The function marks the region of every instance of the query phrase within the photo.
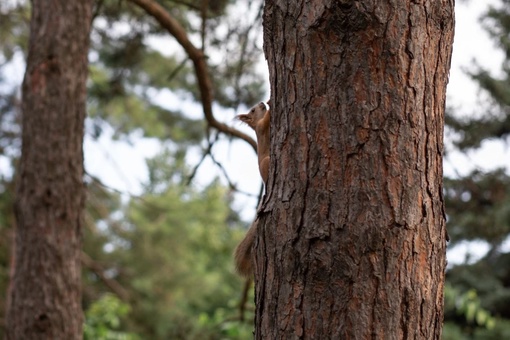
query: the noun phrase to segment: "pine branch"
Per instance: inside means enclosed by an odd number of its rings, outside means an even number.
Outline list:
[[[217,121],[213,114],[212,107],[213,98],[212,91],[212,84],[208,70],[205,54],[190,41],[185,30],[175,18],[171,16],[168,11],[154,0],[129,0],[144,10],[148,14],[155,18],[163,28],[167,30],[177,41],[183,48],[193,63],[201,96],[201,100],[205,118],[209,126],[227,135],[237,137],[247,142],[256,150],[256,141],[248,135],[221,122]]]

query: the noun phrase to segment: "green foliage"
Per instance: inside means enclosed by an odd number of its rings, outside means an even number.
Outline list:
[[[7,5],[0,4],[0,154],[9,157],[18,156],[21,145],[19,131],[20,116],[18,111],[19,103],[17,88],[9,87],[9,80],[4,73],[6,65],[12,62],[15,54],[21,54],[22,51],[21,42],[25,43],[27,29],[24,15],[26,15],[26,9],[20,6],[10,9]]]
[[[495,320],[494,327],[490,328],[477,328],[471,331],[467,332],[457,325],[451,322],[447,322],[444,324],[443,331],[442,340],[493,340],[510,339],[510,324],[507,320],[499,319]]]
[[[101,272],[128,292],[131,312],[122,317],[122,331],[153,339],[246,339],[251,337],[252,322],[241,322],[237,304],[241,301],[242,281],[233,273],[232,250],[244,234],[244,228],[236,213],[229,208],[231,199],[227,190],[215,181],[200,191],[182,184],[189,174],[185,164],[179,156],[167,150],[148,161],[151,175],[144,194],[123,204],[116,194],[110,194],[92,181],[89,186],[96,199],[90,203],[91,219],[99,222],[88,226],[85,236],[85,250],[101,267]],[[84,274],[86,288],[84,293],[85,305],[93,306],[99,297],[110,289],[100,276],[96,275],[97,268],[87,268]],[[245,320],[252,319],[253,303],[248,303],[250,312],[246,312]],[[101,210],[96,207],[107,205],[108,209]]]
[[[464,334],[459,326],[452,322],[445,322],[443,326],[442,336],[442,340],[469,340],[469,337]]]
[[[242,323],[237,320],[235,320],[230,316],[231,312],[226,309],[219,309],[211,316],[204,313],[200,314],[198,318],[198,323],[202,333],[209,333],[211,339],[253,339],[253,327],[252,323]],[[235,307],[237,307],[231,304],[230,309]],[[199,334],[198,333],[196,339],[200,339]],[[253,314],[249,317],[253,318]]]
[[[84,340],[135,340],[140,338],[136,335],[120,331],[121,325],[121,319],[129,313],[130,307],[111,294],[106,294],[93,303],[85,313],[86,321],[84,327]]]
[[[20,2],[11,2],[8,1],[0,3],[0,64],[11,61],[15,53],[26,50],[28,39],[28,31],[30,15],[29,8],[26,3]]]
[[[447,274],[447,280],[457,289],[464,292],[474,290],[481,301],[481,305],[492,314],[505,318],[510,319],[510,254],[506,253],[501,254],[495,253],[491,256],[487,256],[473,264],[458,265],[452,268]]]
[[[145,195],[142,202],[133,202],[129,208],[126,230],[132,230],[123,235],[130,245],[130,253],[126,254],[125,265],[138,274],[131,279],[131,287],[144,298],[134,309],[152,317],[145,322],[151,324],[151,332],[162,338],[179,338],[188,332],[179,326],[184,319],[190,328],[190,319],[184,315],[195,315],[201,312],[212,314],[216,308],[224,307],[230,295],[239,288],[239,281],[232,275],[231,256],[235,233],[226,227],[226,219],[228,215],[228,203],[222,198],[224,191],[216,185],[212,185],[203,192],[194,192],[180,188],[171,187],[161,194]],[[138,257],[142,256],[151,266],[136,261],[131,255]],[[176,323],[167,322],[173,319]]]
[[[491,316],[490,312],[483,308],[480,300],[475,289],[470,289],[464,293],[462,293],[457,289],[453,288],[449,283],[445,287],[445,314],[454,313],[457,317],[459,316],[464,319],[466,326],[472,325],[481,326],[490,329],[494,329],[496,321],[493,316]]]
[[[445,288],[445,316],[448,321],[445,324],[443,330],[443,340],[469,340],[506,339],[510,338],[510,322],[506,318],[497,317],[482,306],[484,299],[476,293],[478,292],[473,287],[462,293],[459,289],[455,288],[450,284],[447,284]],[[508,305],[508,301],[501,303]]]
[[[158,52],[152,50],[141,42],[137,36],[138,44],[133,43],[130,38],[121,41],[118,46],[114,47],[107,45],[100,50],[100,58],[98,62],[90,64],[90,80],[88,105],[89,115],[93,120],[94,126],[94,135],[98,138],[102,131],[103,124],[107,122],[114,126],[116,132],[115,137],[126,135],[135,130],[142,131],[144,136],[158,138],[162,140],[171,140],[176,143],[197,144],[204,136],[204,127],[203,120],[192,119],[188,118],[181,112],[166,109],[150,101],[150,93],[155,94],[163,88],[185,89],[189,90],[195,84],[187,84],[186,80],[192,70],[188,69],[180,69],[182,77],[171,81],[167,78],[179,67],[172,57],[165,58]],[[126,58],[126,54],[132,57]]]
[[[115,127],[115,133],[114,138],[125,136],[136,130],[143,132],[144,137],[154,137],[183,145],[190,145],[199,143],[204,137],[205,126],[202,120],[188,118],[181,112],[169,110],[155,104],[148,102],[144,96],[138,96],[135,92],[123,87],[120,81],[109,79],[104,71],[92,65],[90,69],[90,76],[93,83],[90,89],[90,95],[88,108],[90,116],[93,120],[93,136],[97,138],[101,135],[105,121]]]
[[[497,319],[495,323],[493,328],[479,328],[475,330],[473,338],[475,340],[493,340],[510,339],[510,322],[505,319]]]

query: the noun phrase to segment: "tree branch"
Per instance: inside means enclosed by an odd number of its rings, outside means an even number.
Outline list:
[[[259,203],[261,199],[262,191],[257,195],[252,194],[238,189],[236,185],[232,182],[226,170],[214,157],[212,153],[212,148],[214,144],[218,139],[218,133],[212,141],[209,141],[208,146],[203,152],[202,157],[193,169],[190,175],[186,181],[186,185],[189,185],[195,176],[199,168],[207,157],[208,155],[214,164],[219,168],[228,184],[229,189],[241,194],[245,195],[249,197],[258,198]]]
[[[128,0],[140,7],[148,14],[155,18],[160,24],[164,28],[172,35],[183,48],[193,63],[200,92],[204,114],[209,126],[216,129],[225,134],[236,137],[246,141],[256,150],[256,141],[248,135],[223,123],[216,120],[213,114],[212,109],[213,96],[212,93],[212,85],[207,66],[205,54],[199,49],[195,47],[193,43],[189,40],[185,30],[176,19],[171,16],[166,9],[154,0]]]
[[[246,279],[243,286],[243,290],[241,298],[239,305],[239,320],[241,321],[245,321],[245,316],[246,308],[248,300],[248,297],[252,282],[252,278],[247,278],[249,279]]]
[[[202,21],[201,24],[201,49],[203,53],[205,50],[206,31],[207,13],[209,5],[209,1],[207,0],[202,0],[201,7],[201,17]]]
[[[129,297],[128,291],[123,287],[115,280],[108,278],[104,273],[104,268],[87,255],[86,253],[82,252],[81,260],[83,265],[95,273],[112,292],[117,295],[120,299],[124,301],[128,301]]]

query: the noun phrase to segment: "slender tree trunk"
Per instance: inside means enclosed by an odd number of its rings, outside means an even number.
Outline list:
[[[85,111],[87,68],[87,59],[92,10],[92,0],[33,0],[27,67],[23,83],[22,154],[18,172],[18,185],[15,202],[15,211],[17,220],[15,266],[10,303],[7,314],[6,339],[82,339],[81,278],[80,254],[81,250],[81,213],[84,200],[82,147]]]
[[[255,251],[256,297],[256,339],[440,339],[443,320],[443,295],[446,235],[442,185],[443,118],[454,27],[454,0],[400,1],[375,0],[359,1],[318,0],[307,1],[267,0],[264,15],[264,43],[270,71],[272,114],[271,168]]]

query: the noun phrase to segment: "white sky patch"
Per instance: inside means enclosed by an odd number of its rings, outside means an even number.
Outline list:
[[[462,2],[457,2],[455,9],[455,32],[452,61],[448,88],[447,93],[447,104],[466,109],[465,113],[473,113],[469,108],[475,108],[478,103],[478,95],[479,90],[477,86],[463,70],[472,68],[474,59],[480,65],[488,70],[494,75],[500,74],[500,69],[505,56],[502,51],[496,48],[495,42],[490,37],[488,33],[482,29],[479,19],[482,14],[487,11],[489,5],[497,5],[500,1],[492,0],[485,1],[471,1],[467,4]]]
[[[85,156],[85,168],[88,173],[99,178],[107,186],[120,191],[133,195],[138,195],[142,193],[142,183],[146,182],[148,178],[148,169],[146,163],[146,159],[154,156],[161,151],[161,146],[158,140],[146,138],[135,138],[135,142],[132,146],[125,142],[112,140],[113,130],[109,127],[105,127],[102,135],[98,140],[94,140],[88,135],[85,136],[84,144]]]
[[[0,156],[0,176],[5,176],[5,178],[12,178],[13,172],[13,170],[10,163],[10,159],[8,157],[1,155]]]
[[[447,253],[448,267],[451,267],[456,264],[467,263],[471,264],[482,258],[489,250],[489,246],[486,242],[480,241],[464,241],[451,248],[449,248]]]

